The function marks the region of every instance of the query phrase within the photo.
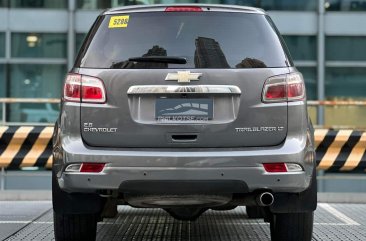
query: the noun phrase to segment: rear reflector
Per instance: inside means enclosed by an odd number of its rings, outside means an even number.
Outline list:
[[[84,172],[85,174],[85,172],[94,173],[98,173],[102,171],[103,171],[105,164],[106,163],[82,163],[80,170],[80,172]]]
[[[266,172],[274,173],[275,172],[296,172],[303,171],[303,169],[301,165],[294,163],[264,163],[263,165]]]
[[[285,163],[267,163],[263,164],[264,168],[266,171],[267,172],[287,172],[287,169]]]
[[[187,6],[179,6],[175,7],[167,7],[165,10],[165,12],[201,12],[203,11],[201,7]]]
[[[88,76],[76,74],[68,74],[65,81],[64,88],[64,97],[63,95],[65,101],[77,102],[98,103],[106,103],[106,97],[105,90],[103,82],[99,78]]]

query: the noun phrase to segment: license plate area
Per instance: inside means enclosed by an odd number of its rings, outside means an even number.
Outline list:
[[[157,98],[155,104],[155,119],[159,122],[177,122],[184,121],[182,122],[208,121],[213,120],[213,98]]]

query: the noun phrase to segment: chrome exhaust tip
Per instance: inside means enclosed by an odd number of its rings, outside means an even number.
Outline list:
[[[274,197],[272,193],[268,192],[264,192],[260,194],[259,194],[256,199],[257,200],[257,204],[260,206],[268,206],[272,205],[274,201]]]

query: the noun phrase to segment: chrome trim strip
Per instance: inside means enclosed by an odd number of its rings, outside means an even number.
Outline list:
[[[183,86],[173,85],[141,85],[139,86],[132,86],[128,89],[127,94],[131,95],[140,94],[163,94],[184,93],[188,93],[221,94],[241,94],[241,91],[239,87],[231,85],[187,85]]]

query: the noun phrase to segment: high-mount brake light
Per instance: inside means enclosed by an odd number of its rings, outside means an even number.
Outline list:
[[[76,74],[68,74],[65,81],[64,88],[64,97],[63,95],[65,101],[75,102],[98,103],[105,103],[106,99],[106,94],[103,82],[99,78],[88,76]]]
[[[305,90],[303,78],[300,73],[293,73],[285,75],[274,76],[266,80],[263,90],[262,99],[263,102],[279,102],[292,101],[303,100],[305,97]]]
[[[174,7],[167,7],[165,10],[165,12],[201,12],[203,11],[201,7],[191,6],[178,6]]]

